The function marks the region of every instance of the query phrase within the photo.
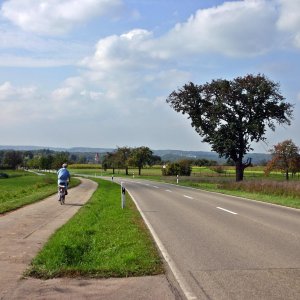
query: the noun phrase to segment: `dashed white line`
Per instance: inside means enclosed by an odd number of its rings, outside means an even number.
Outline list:
[[[153,186],[154,188],[159,189],[159,187],[157,186]]]
[[[238,214],[234,212],[223,208],[222,207],[218,207],[216,208],[232,214],[236,215]]]
[[[189,199],[193,199],[194,198],[186,195],[183,195],[184,197]]]
[[[164,190],[168,192],[172,192],[172,191],[167,189],[168,190]]]

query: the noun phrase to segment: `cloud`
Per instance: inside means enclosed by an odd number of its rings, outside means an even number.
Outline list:
[[[87,66],[92,69],[103,70],[109,70],[113,68],[123,69],[135,67],[145,67],[150,64],[149,48],[148,43],[153,40],[152,33],[146,30],[140,29],[135,29],[119,36],[115,35],[109,36],[100,40],[97,44],[95,54],[91,57],[85,58],[82,62],[82,66]]]
[[[277,23],[278,28],[284,32],[289,34],[289,36],[296,47],[300,48],[300,3],[299,1],[291,0],[279,0],[280,6],[280,15],[278,20]]]
[[[189,53],[197,55],[210,52],[233,57],[237,57],[254,56],[263,54],[270,50],[276,42],[276,31],[275,24],[277,16],[276,6],[272,5],[272,1],[256,0],[247,0],[243,1],[226,2],[223,4],[215,7],[199,10],[184,23],[177,24],[162,41],[169,50],[185,54]]]
[[[4,24],[0,24],[0,66],[15,67],[51,67],[58,66],[75,65],[81,57],[90,51],[90,45],[87,43],[84,44],[70,40],[66,40],[50,38],[40,37],[32,33],[22,31],[16,28],[12,28]]]
[[[43,118],[40,113],[42,110],[44,113],[43,99],[35,86],[16,87],[9,81],[0,84],[0,119],[8,125],[13,124],[17,124],[38,118]]]
[[[83,23],[94,17],[117,13],[122,4],[122,0],[87,0],[83,1],[71,0],[54,0],[50,1],[36,0],[28,0],[24,1],[16,0],[8,0],[3,3],[1,10],[1,15],[22,29],[22,30],[44,35],[59,35],[64,34],[80,23]]]

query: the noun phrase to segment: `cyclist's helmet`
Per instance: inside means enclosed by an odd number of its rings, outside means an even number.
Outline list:
[[[67,163],[63,163],[62,167],[65,168],[67,168],[68,164]]]

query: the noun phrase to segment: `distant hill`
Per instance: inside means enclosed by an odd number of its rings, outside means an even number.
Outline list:
[[[203,159],[214,160],[220,163],[227,161],[223,158],[220,158],[218,154],[214,152],[206,151],[194,151],[172,150],[153,150],[154,154],[160,156],[163,161],[174,161],[179,159],[183,159],[187,158],[192,159]],[[55,151],[66,151],[72,153],[102,153],[111,152],[115,150],[114,148],[102,148],[82,147],[62,148],[54,147],[32,146],[0,146],[0,150],[14,150],[25,151],[36,150],[47,149]],[[271,157],[270,154],[262,153],[248,153],[245,158],[252,157],[252,164],[260,164],[263,162],[270,160]]]

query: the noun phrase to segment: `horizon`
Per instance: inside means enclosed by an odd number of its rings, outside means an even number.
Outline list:
[[[117,149],[117,145],[116,147],[96,147],[82,146],[62,147],[47,146],[31,145],[4,145],[0,144],[0,151],[3,150],[16,150],[13,148],[28,148],[32,150],[51,150],[56,151],[53,149],[59,149],[68,150],[81,148],[86,149],[96,150],[103,149],[109,149],[113,150]],[[155,151],[169,151],[190,152],[195,152],[214,153],[218,155],[218,153],[217,152],[209,150],[193,150],[173,149],[169,148],[163,149],[154,149],[147,146],[146,147],[150,148],[150,150]],[[255,154],[271,154],[267,152],[257,152],[253,151],[247,153],[246,156],[248,155]],[[146,145],[134,146],[132,147],[127,145],[125,146],[119,146],[121,147],[125,147],[134,148]],[[13,147],[11,148],[3,148],[5,147]],[[29,148],[37,148],[39,149],[31,149]],[[24,150],[20,150],[18,151],[22,151]]]

